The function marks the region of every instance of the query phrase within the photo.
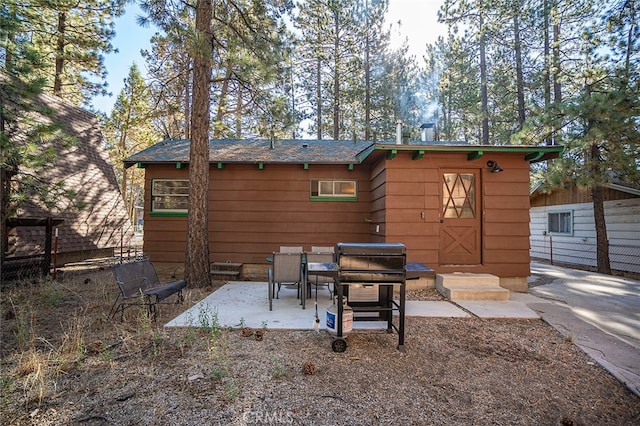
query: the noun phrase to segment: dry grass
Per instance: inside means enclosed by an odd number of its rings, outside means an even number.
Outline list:
[[[150,321],[144,309],[128,308],[124,322],[109,320],[108,314],[116,295],[116,286],[108,270],[68,273],[63,281],[22,282],[2,289],[1,300],[2,330],[1,335],[0,414],[3,424],[82,424],[248,424],[269,423],[366,425],[371,424],[593,424],[640,425],[640,401],[570,342],[541,321],[428,318],[408,318],[406,329],[406,355],[395,350],[396,336],[383,333],[352,334],[347,337],[349,348],[343,355],[331,352],[329,336],[311,331],[264,331],[264,341],[256,340],[257,330],[230,330],[219,328],[214,311],[193,320],[193,328],[165,329],[161,326],[215,289],[190,288],[186,292],[184,305],[160,305],[157,324]],[[430,291],[410,292],[409,298],[431,299],[439,297]]]

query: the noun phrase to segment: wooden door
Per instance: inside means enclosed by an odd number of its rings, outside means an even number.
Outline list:
[[[441,170],[442,179],[441,198],[439,264],[473,265],[481,263],[481,211],[480,174],[478,169],[461,169],[456,170]]]

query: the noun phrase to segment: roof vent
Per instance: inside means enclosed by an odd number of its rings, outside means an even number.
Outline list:
[[[420,126],[421,130],[421,141],[424,142],[430,142],[434,141],[435,133],[435,124],[433,123],[425,123]]]

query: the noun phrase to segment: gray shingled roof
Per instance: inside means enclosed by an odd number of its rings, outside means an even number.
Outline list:
[[[18,212],[18,216],[24,218],[41,218],[49,216],[65,220],[59,227],[59,253],[95,250],[114,247],[120,244],[122,230],[125,245],[133,235],[131,224],[105,144],[98,120],[95,115],[72,105],[57,97],[44,94],[36,96],[35,101],[51,109],[55,120],[62,124],[63,132],[77,139],[77,144],[70,148],[63,148],[54,142],[59,155],[54,165],[40,174],[40,178],[53,182],[64,181],[65,188],[76,191],[74,202],[84,205],[82,209],[67,209],[62,206],[52,209],[31,200],[23,205]],[[10,240],[9,252],[16,256],[36,254],[43,252],[44,234],[45,229],[41,227],[16,227]],[[46,122],[50,120],[43,116],[36,116],[37,120]]]
[[[299,140],[277,140],[272,143],[268,140],[260,139],[233,140],[227,139],[210,140],[210,162],[241,163],[290,163],[343,164],[358,163],[357,154],[373,144],[369,141]],[[165,140],[131,156],[124,160],[126,167],[139,163],[189,163],[189,140],[182,140]]]
[[[522,154],[527,161],[536,162],[558,157],[563,150],[562,146],[476,145],[460,142],[442,142],[436,141],[428,142],[414,141],[398,145],[393,142],[382,142],[338,140],[277,140],[272,143],[268,140],[256,139],[239,140],[235,139],[210,140],[209,162],[214,163],[218,162],[229,163],[244,163],[255,164],[259,163],[320,164],[361,164],[376,151],[378,156],[401,151],[422,152],[420,156],[427,152],[506,152]],[[189,163],[189,140],[164,140],[123,160],[127,168],[135,164],[184,163]]]

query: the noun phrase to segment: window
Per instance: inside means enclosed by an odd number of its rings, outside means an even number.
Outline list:
[[[446,218],[476,218],[475,175],[472,173],[444,173],[443,178],[443,216]]]
[[[572,211],[566,212],[549,212],[547,218],[547,232],[551,234],[569,235],[573,235],[573,228]]]
[[[356,180],[343,180],[321,179],[313,179],[311,182],[311,199],[332,200],[330,199],[343,200],[357,200]]]
[[[152,213],[187,213],[188,201],[189,183],[187,179],[152,179],[151,210]]]

